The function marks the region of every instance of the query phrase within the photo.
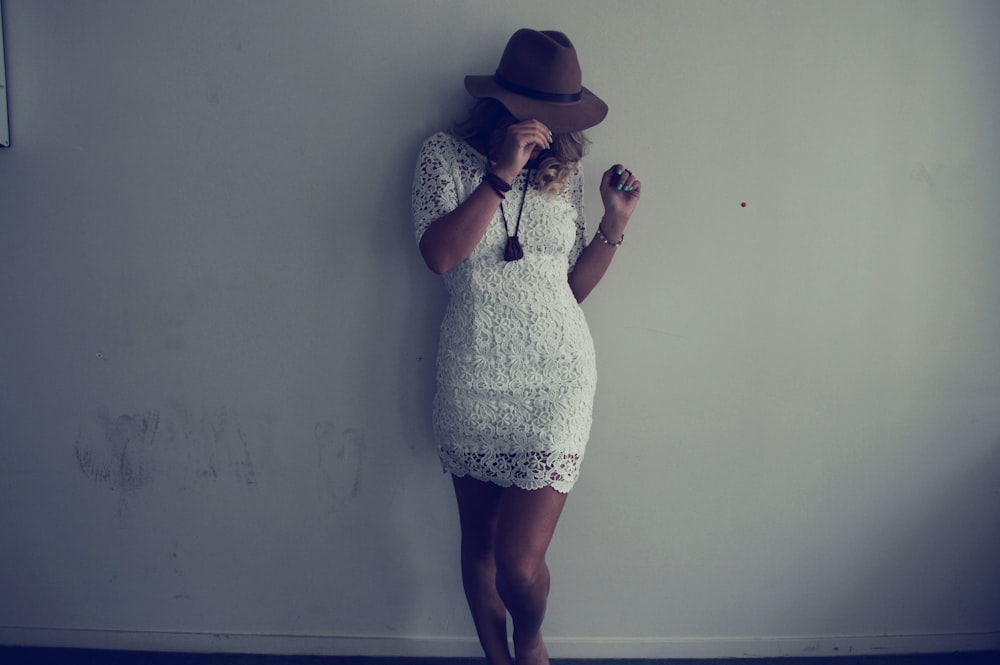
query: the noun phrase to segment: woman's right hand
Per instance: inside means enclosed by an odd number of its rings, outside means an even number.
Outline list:
[[[551,147],[552,134],[544,124],[537,120],[532,119],[513,124],[507,127],[495,166],[490,170],[510,184],[532,157]]]

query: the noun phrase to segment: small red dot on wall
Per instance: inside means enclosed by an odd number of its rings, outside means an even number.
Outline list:
[[[747,205],[747,203],[745,202],[741,202],[741,207],[744,207],[744,209]]]

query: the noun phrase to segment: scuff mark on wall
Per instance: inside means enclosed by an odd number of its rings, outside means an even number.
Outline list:
[[[154,410],[138,414],[123,414],[112,417],[107,406],[98,409],[95,420],[81,426],[75,444],[75,454],[81,472],[93,481],[107,485],[114,491],[120,492],[122,501],[151,482],[154,474],[154,446],[160,425],[160,411]]]
[[[241,427],[238,424],[236,429],[238,441],[236,448],[231,447],[227,448],[230,456],[230,464],[235,471],[237,480],[240,484],[251,485],[257,485],[257,478],[255,469],[250,454],[250,449],[246,435]]]
[[[225,409],[221,407],[209,412],[197,416],[183,403],[178,400],[169,400],[165,426],[167,439],[174,448],[178,448],[186,471],[197,478],[211,480],[218,479],[222,465],[218,459],[217,451],[221,448],[222,441],[226,431],[228,418]]]
[[[144,413],[113,415],[107,405],[97,409],[96,416],[79,426],[74,448],[77,466],[86,477],[121,494],[120,511],[127,507],[128,500],[152,482],[156,467],[165,468],[170,481],[184,491],[200,483],[227,480],[252,488],[258,484],[259,474],[253,456],[270,442],[270,420],[261,420],[257,429],[245,429],[228,408],[222,406],[197,413],[178,400],[169,400],[164,410],[150,409]]]
[[[982,191],[986,184],[982,176],[983,170],[976,160],[968,159],[956,164],[945,164],[937,161],[929,164],[918,163],[910,171],[911,179],[934,200],[942,204],[955,204],[967,201],[976,191]]]
[[[318,466],[321,476],[320,497],[322,501],[329,503],[334,510],[343,502],[356,498],[361,494],[364,455],[366,443],[366,433],[363,429],[350,427],[341,429],[334,422],[322,421],[317,423],[314,429],[318,456]]]
[[[225,407],[220,406],[197,415],[181,401],[174,399],[169,402],[165,426],[167,440],[182,458],[182,463],[190,475],[200,479],[214,481],[219,480],[223,473],[230,474],[238,484],[252,486],[258,483],[258,475],[251,455],[252,443],[241,424],[240,420]]]

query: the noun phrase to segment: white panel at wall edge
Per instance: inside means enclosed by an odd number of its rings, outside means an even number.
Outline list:
[[[5,67],[4,55],[3,24],[2,6],[0,6],[0,146],[9,147],[10,140],[7,105],[7,97]]]
[[[462,658],[479,656],[480,647],[473,637],[285,635],[50,629],[0,627],[0,644],[53,648],[77,648],[127,650],[151,650],[171,652],[255,653],[296,655]],[[553,637],[545,639],[554,658],[573,658],[658,659],[777,657],[951,653],[1000,650],[1000,632],[959,634],[807,636],[795,637],[623,638],[605,637]]]

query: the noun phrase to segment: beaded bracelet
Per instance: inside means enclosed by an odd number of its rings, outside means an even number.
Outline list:
[[[486,182],[501,198],[505,198],[505,194],[512,190],[512,186],[494,173],[488,171],[484,173],[483,182]]]
[[[597,229],[597,232],[603,242],[608,245],[614,247],[619,247],[623,242],[625,237],[623,232],[621,239],[616,242],[612,242],[606,235],[603,230],[599,225]]]

